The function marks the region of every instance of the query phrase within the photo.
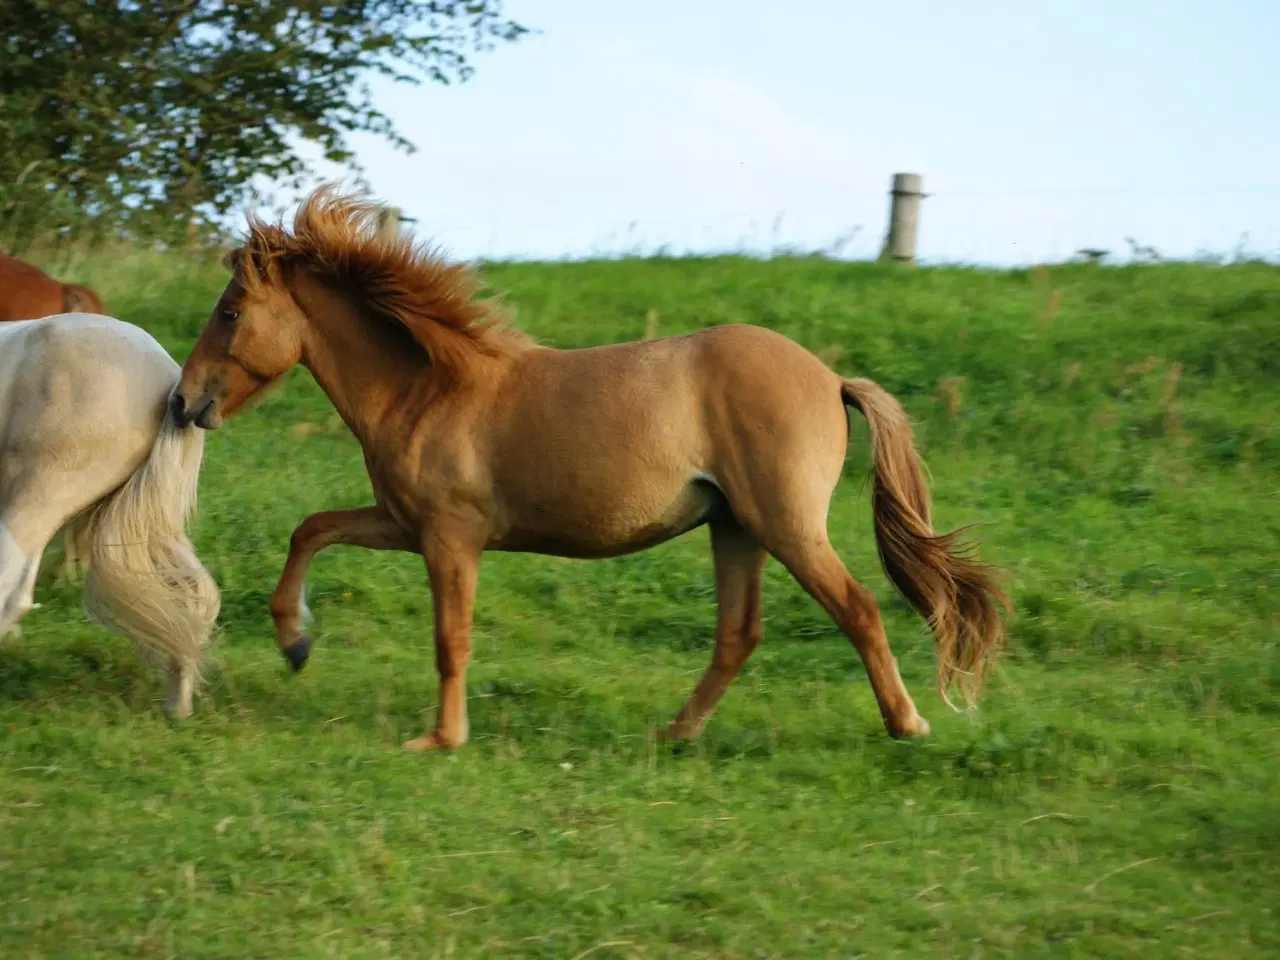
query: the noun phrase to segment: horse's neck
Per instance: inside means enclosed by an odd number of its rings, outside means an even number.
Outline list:
[[[303,345],[303,362],[353,433],[363,442],[370,437],[411,391],[414,383],[426,374],[426,360],[398,331],[363,314],[352,298],[326,290],[317,284],[309,283],[294,293],[309,322]]]

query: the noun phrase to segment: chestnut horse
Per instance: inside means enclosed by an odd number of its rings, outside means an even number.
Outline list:
[[[34,319],[61,313],[88,313],[101,314],[105,312],[101,300],[95,292],[86,286],[59,282],[38,268],[14,257],[0,253],[0,321]]]
[[[771,553],[833,617],[861,655],[887,730],[894,737],[929,732],[899,676],[872,592],[851,577],[827,539],[826,513],[846,455],[849,406],[867,418],[874,459],[874,522],[880,558],[891,581],[930,624],[938,645],[940,692],[956,680],[971,704],[1001,637],[1001,591],[992,572],[959,548],[955,533],[933,533],[929,497],[907,417],[895,399],[870,380],[841,378],[808,351],[774,331],[748,325],[722,325],[679,336],[583,349],[552,350],[506,325],[495,304],[477,299],[473,273],[403,239],[377,237],[377,207],[324,186],[304,200],[290,230],[249,217],[247,240],[224,261],[232,275],[183,368],[173,407],[181,419],[211,430],[298,362],[306,366],[362,446],[376,504],[310,515],[296,529],[270,606],[279,648],[296,671],[310,655],[302,593],[307,566],[316,553],[335,542],[422,555],[432,594],[440,698],[434,730],[403,745],[410,750],[461,746],[469,735],[464,686],[479,558],[486,549],[599,559],[646,549],[707,523],[713,551],[718,617],[712,660],[665,735],[695,737],[760,639],[762,564]]]

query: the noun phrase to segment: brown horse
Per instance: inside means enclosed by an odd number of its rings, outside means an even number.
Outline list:
[[[0,321],[36,319],[61,313],[82,313],[105,314],[103,305],[97,294],[87,286],[59,282],[38,268],[14,257],[0,253]]]
[[[423,555],[434,603],[436,663],[441,687],[436,729],[404,745],[410,750],[461,746],[469,736],[464,688],[478,561],[485,549],[582,558],[610,557],[651,547],[706,523],[710,527],[719,619],[711,663],[665,734],[679,738],[695,737],[761,637],[761,572],[767,552],[777,558],[838,623],[862,657],[887,730],[894,736],[923,735],[929,730],[901,681],[872,593],[850,576],[827,539],[828,505],[842,470],[848,437],[847,405],[866,416],[874,458],[874,521],[880,557],[890,579],[933,629],[939,652],[938,682],[943,696],[953,680],[972,703],[1001,636],[1001,591],[991,571],[959,549],[955,533],[933,533],[928,494],[907,418],[896,400],[870,380],[841,378],[808,351],[777,333],[750,325],[723,325],[680,336],[585,349],[551,350],[506,325],[493,302],[477,300],[474,275],[405,239],[387,241],[376,236],[376,207],[321,187],[303,202],[291,231],[250,218],[248,238],[225,262],[233,274],[188,358],[173,402],[178,419],[211,429],[299,362],[312,373],[363,448],[376,505],[310,515],[296,528],[271,605],[278,646],[296,671],[310,655],[301,593],[308,564],[317,552],[335,542]]]

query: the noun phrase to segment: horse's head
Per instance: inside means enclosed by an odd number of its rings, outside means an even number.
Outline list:
[[[173,415],[183,426],[192,423],[212,431],[251,398],[272,384],[301,359],[302,331],[306,318],[282,281],[279,264],[253,263],[254,256],[244,247],[231,251],[222,261],[232,274],[183,367],[181,379],[171,401]]]

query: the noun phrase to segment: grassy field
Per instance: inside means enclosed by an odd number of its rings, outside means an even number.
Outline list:
[[[1280,415],[1280,270],[1263,265],[1061,266],[1044,271],[900,270],[806,259],[721,259],[487,266],[488,283],[509,292],[519,325],[556,346],[639,338],[653,309],[660,334],[736,320],[769,325],[898,395],[916,419],[942,527],[976,520],[984,557],[1003,566],[1015,606],[1009,649],[976,716],[953,716],[932,691],[934,656],[925,625],[894,597],[877,564],[870,526],[865,427],[856,415],[847,471],[832,508],[830,535],[852,570],[878,594],[901,669],[935,735],[909,744],[887,739],[857,655],[824,614],[772,560],[766,570],[765,640],[697,744],[675,750],[652,737],[680,705],[709,655],[714,616],[706,530],[641,555],[595,563],[495,554],[482,567],[470,684],[472,743],[455,755],[403,755],[397,745],[431,721],[436,690],[426,580],[419,559],[335,547],[315,561],[309,586],[318,646],[307,670],[291,677],[274,647],[267,605],[293,527],[309,512],[370,501],[358,448],[303,370],[253,411],[209,436],[196,543],[224,590],[222,633],[195,718],[174,726],[160,714],[161,683],[144,671],[130,644],[82,621],[77,592],[45,576],[21,638],[0,645],[0,956],[9,957],[1244,957],[1280,952]],[[124,258],[81,268],[116,315],[152,329],[182,360],[225,278],[217,266],[176,256]]]

